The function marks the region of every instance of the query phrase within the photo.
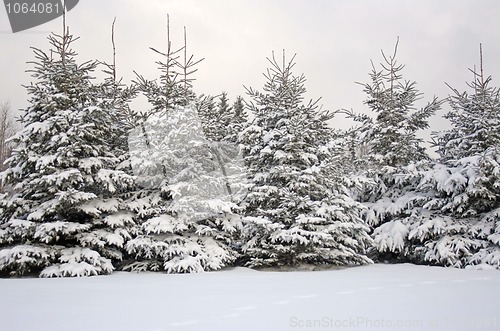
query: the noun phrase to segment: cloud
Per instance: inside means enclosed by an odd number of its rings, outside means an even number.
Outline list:
[[[71,31],[82,38],[74,45],[82,60],[95,59],[111,61],[110,29],[113,18],[117,16],[116,31],[118,72],[127,82],[134,78],[134,70],[149,78],[159,77],[155,62],[161,58],[147,48],[166,49],[166,14],[170,13],[171,37],[174,47],[183,46],[183,26],[187,27],[189,52],[197,58],[205,58],[196,74],[195,90],[199,93],[214,94],[227,91],[232,99],[245,92],[243,85],[260,88],[264,81],[262,74],[267,66],[266,57],[285,48],[290,57],[297,52],[297,74],[306,73],[308,96],[312,98],[322,97],[323,106],[329,109],[352,108],[356,111],[364,111],[362,87],[354,82],[367,82],[371,58],[376,63],[381,61],[380,48],[391,53],[398,35],[400,39],[399,59],[405,66],[405,79],[416,80],[427,101],[435,94],[443,98],[450,92],[443,82],[462,88],[472,75],[466,70],[479,62],[478,45],[483,42],[486,72],[495,76],[500,75],[500,64],[496,59],[500,53],[500,29],[496,29],[500,7],[500,2],[493,0],[474,1],[454,0],[431,1],[369,0],[348,1],[344,0],[212,0],[208,1],[190,0],[109,0],[105,1],[87,0],[81,2],[67,15]],[[0,82],[0,100],[10,99],[14,108],[27,108],[26,95],[21,85],[30,83],[30,77],[23,72],[29,67],[24,62],[33,60],[30,45],[47,49],[46,33],[9,34],[4,31],[0,36],[3,51],[0,57],[0,68],[3,77]],[[34,30],[60,32],[62,22],[54,21]],[[433,131],[442,128],[446,123],[437,119],[433,123]],[[338,119],[334,125],[345,126],[351,124]],[[0,11],[0,15],[6,17],[5,11]]]

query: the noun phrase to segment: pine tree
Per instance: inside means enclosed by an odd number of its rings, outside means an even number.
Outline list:
[[[403,80],[402,72],[404,65],[398,64],[396,58],[399,39],[392,55],[387,57],[382,51],[383,61],[380,70],[376,69],[372,61],[371,83],[361,84],[368,97],[365,103],[376,117],[355,114],[351,111],[341,111],[360,124],[349,133],[352,168],[351,172],[364,178],[362,188],[354,192],[354,198],[368,208],[363,211],[363,217],[367,225],[371,226],[376,250],[382,259],[407,259],[407,247],[405,243],[408,223],[413,222],[416,211],[422,198],[417,188],[419,181],[419,171],[430,167],[431,161],[422,145],[422,139],[417,137],[418,131],[428,128],[428,118],[440,109],[441,103],[436,97],[419,111],[414,104],[421,99],[422,95],[416,88],[416,82]],[[384,253],[390,251],[389,255]]]
[[[346,188],[339,179],[341,174],[336,173],[331,151],[327,146],[331,133],[326,122],[332,114],[318,109],[317,102],[303,103],[305,77],[292,75],[293,59],[288,63],[278,64],[273,54],[266,76],[267,80],[263,92],[248,89],[249,96],[255,101],[249,104],[255,117],[251,124],[239,137],[245,149],[245,160],[250,173],[250,188],[245,201],[247,205],[247,216],[245,220],[245,237],[247,241],[242,249],[248,260],[247,265],[254,267],[267,266],[296,266],[302,263],[343,265],[371,263],[363,253],[370,239],[359,216],[361,206],[351,199]]]
[[[480,72],[472,71],[475,79],[467,85],[472,89],[471,93],[459,91],[450,87],[455,94],[448,99],[452,110],[444,116],[452,123],[452,129],[434,133],[433,138],[438,150],[441,165],[435,168],[432,175],[427,176],[426,184],[435,192],[432,199],[428,204],[429,208],[451,218],[455,221],[450,225],[452,229],[461,226],[461,231],[456,231],[451,235],[442,235],[436,238],[432,244],[428,243],[428,260],[439,261],[450,259],[455,260],[456,266],[462,267],[469,264],[488,264],[500,269],[500,89],[490,86],[492,80],[491,76],[485,77],[483,70],[482,48],[480,54]],[[447,247],[448,256],[439,247]]]
[[[91,61],[80,64],[75,61],[76,53],[70,48],[75,39],[66,28],[62,36],[50,35],[48,39],[52,47],[50,55],[34,47],[35,59],[32,75],[36,81],[27,87],[31,105],[25,112],[21,119],[24,129],[15,136],[14,141],[18,146],[8,162],[9,168],[2,173],[2,179],[16,189],[14,193],[1,199],[2,212],[0,227],[0,273],[15,276],[33,274],[44,277],[63,276],[84,276],[110,273],[114,268],[112,263],[120,261],[122,257],[121,250],[126,240],[132,236],[127,229],[133,224],[133,219],[122,200],[116,196],[133,185],[133,178],[118,169],[119,159],[113,154],[108,141],[112,120],[101,93],[102,88],[92,82],[91,74],[97,67],[97,62]]]
[[[153,108],[144,113],[141,120],[130,136],[131,162],[142,187],[136,194],[131,206],[139,214],[141,221],[141,234],[127,243],[126,248],[133,260],[125,266],[124,270],[163,270],[169,273],[183,273],[207,271],[219,269],[231,263],[237,257],[230,247],[234,233],[238,231],[239,218],[234,211],[237,207],[227,186],[226,178],[220,170],[220,161],[212,151],[211,145],[204,132],[196,106],[200,101],[192,90],[190,73],[194,72],[191,67],[197,64],[185,54],[186,44],[181,50],[173,51],[169,41],[166,54],[156,51],[166,57],[164,63],[158,62],[162,71],[159,83],[148,81],[139,76],[138,82],[139,88],[151,103]],[[178,53],[184,49],[184,62],[179,61]]]
[[[102,100],[107,104],[106,108],[110,110],[110,115],[112,119],[112,134],[108,137],[110,145],[122,162],[121,166],[125,169],[130,172],[129,155],[128,137],[132,129],[134,128],[141,117],[130,108],[130,101],[136,97],[138,91],[135,84],[128,86],[122,83],[122,79],[117,79],[116,53],[116,49],[114,28],[116,20],[116,17],[112,24],[111,39],[113,52],[112,63],[101,62],[105,67],[104,73],[108,75],[101,87]]]
[[[441,158],[434,163],[428,163],[425,167],[411,166],[401,169],[397,176],[397,183],[393,186],[406,191],[393,202],[388,199],[378,201],[369,207],[369,219],[377,221],[389,217],[390,221],[375,229],[374,235],[376,248],[380,252],[388,252],[413,262],[458,267],[462,268],[477,265],[482,268],[500,268],[500,217],[499,162],[498,119],[500,102],[498,89],[489,86],[492,77],[484,78],[481,60],[481,70],[479,74],[474,71],[474,81],[468,84],[474,90],[470,95],[466,92],[462,93],[452,88],[455,95],[448,99],[453,110],[445,115],[452,123],[452,129],[434,133],[433,137]]]
[[[472,82],[467,84],[472,90],[471,95],[466,91],[462,93],[448,85],[454,94],[448,99],[452,110],[443,116],[450,121],[452,125],[451,129],[440,132],[433,133],[434,146],[438,148],[438,152],[442,161],[458,160],[462,158],[480,155],[492,148],[500,145],[500,125],[499,114],[500,102],[499,89],[491,86],[492,76],[485,77],[481,63],[481,70],[479,73],[472,71],[474,78]]]
[[[239,135],[248,125],[248,115],[245,108],[245,104],[243,98],[240,96],[238,96],[232,107],[233,111],[233,117],[230,123],[229,134],[227,140],[237,144]]]
[[[428,155],[422,145],[423,140],[415,135],[418,131],[428,128],[428,120],[440,107],[441,102],[435,97],[423,108],[416,110],[415,103],[420,100],[422,95],[416,88],[416,82],[404,80],[401,72],[405,66],[397,63],[396,56],[399,39],[395,47],[393,55],[388,57],[382,52],[384,63],[381,63],[381,70],[377,70],[372,61],[371,83],[361,84],[368,97],[365,103],[376,116],[374,119],[366,115],[357,115],[350,112],[345,112],[353,119],[361,123],[355,143],[359,146],[363,146],[369,150],[368,156],[369,162],[377,166],[389,166],[393,167],[404,166],[410,163],[428,159]]]
[[[213,97],[205,97],[198,104],[197,110],[202,123],[204,132],[207,138],[215,142],[225,141],[230,134],[229,130],[233,116],[233,109],[228,103],[227,92],[222,92],[217,103]]]
[[[113,49],[112,63],[100,62],[106,68],[102,71],[108,75],[100,86],[100,91],[103,107],[108,110],[108,115],[111,121],[108,134],[106,138],[110,149],[118,159],[117,170],[123,171],[133,179],[127,190],[123,190],[114,196],[120,199],[126,207],[130,218],[127,225],[130,235],[129,240],[137,236],[139,232],[139,219],[136,213],[131,206],[137,197],[138,185],[137,186],[138,178],[133,171],[130,152],[129,139],[133,130],[141,117],[130,108],[130,101],[137,96],[137,88],[135,84],[127,85],[123,84],[121,79],[117,78],[115,29],[116,17],[112,24],[111,35],[112,51]],[[117,268],[121,269],[123,265],[128,263],[129,257],[124,246],[122,250],[124,257]]]
[[[233,107],[235,116],[234,115],[235,121],[235,122],[240,123],[246,123],[248,120],[248,115],[246,112],[244,99],[240,96],[238,96],[232,107]]]
[[[224,177],[220,170],[218,161],[213,155],[202,129],[201,124],[193,107],[181,107],[169,111],[166,115],[149,118],[145,125],[149,138],[149,147],[143,143],[134,147],[135,151],[147,150],[152,157],[148,159],[161,170],[157,185],[147,187],[149,194],[133,203],[143,220],[142,227],[142,234],[127,243],[127,250],[136,260],[125,269],[136,270],[164,270],[170,273],[198,272],[219,269],[234,260],[235,256],[229,246],[232,233],[237,231],[238,217],[234,212],[237,207],[231,200],[230,192],[226,189]]]
[[[226,91],[221,93],[217,104],[212,97],[202,97],[197,104],[197,109],[204,133],[207,139],[207,143],[214,159],[218,162],[219,168],[225,178],[227,190],[231,193],[233,201],[237,203],[240,200],[246,189],[246,171],[242,157],[241,149],[237,141],[239,134],[246,125],[246,119],[244,109],[239,109],[237,114],[235,108],[230,106],[228,100]]]

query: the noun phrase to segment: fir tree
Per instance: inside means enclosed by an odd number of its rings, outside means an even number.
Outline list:
[[[93,84],[91,74],[98,65],[94,60],[80,64],[75,61],[76,53],[70,48],[75,39],[66,29],[62,36],[52,35],[48,38],[52,47],[50,55],[38,49],[34,49],[36,60],[32,74],[36,81],[27,87],[31,105],[20,119],[24,127],[13,139],[18,146],[8,161],[9,168],[2,173],[2,179],[15,188],[15,193],[1,199],[2,211],[0,227],[0,273],[11,276],[38,274],[43,277],[96,275],[110,273],[114,268],[112,262],[119,262],[122,257],[121,248],[131,236],[129,229],[133,224],[133,218],[118,195],[133,186],[133,178],[117,168],[120,161],[110,148],[108,137],[111,133],[112,119],[109,115],[108,105],[103,99],[100,87]]]
[[[142,234],[127,243],[127,251],[138,260],[125,268],[132,270],[164,270],[170,273],[198,272],[219,269],[234,260],[235,256],[228,246],[231,242],[231,234],[237,231],[238,216],[233,213],[237,207],[231,200],[230,192],[226,189],[225,178],[219,168],[218,160],[214,158],[204,134],[194,107],[180,107],[169,111],[166,115],[149,118],[145,125],[149,137],[149,147],[142,143],[132,149],[137,151],[144,150],[154,157],[149,159],[161,171],[157,185],[146,187],[149,192],[144,198],[136,200],[132,205],[140,213],[142,220]]]
[[[361,124],[356,142],[358,146],[365,146],[369,151],[369,161],[375,165],[396,167],[402,165],[407,165],[411,162],[417,162],[428,158],[422,139],[416,136],[418,131],[428,128],[428,120],[440,107],[441,102],[435,97],[423,108],[416,110],[415,104],[423,95],[417,90],[415,81],[403,80],[402,72],[404,65],[398,64],[396,58],[399,39],[391,56],[387,56],[382,52],[384,61],[381,65],[381,70],[377,70],[372,61],[371,83],[361,84],[368,97],[365,103],[374,115],[374,119],[365,115],[356,115],[351,112],[346,113]]]
[[[457,160],[462,158],[480,155],[492,148],[500,145],[500,122],[499,118],[500,100],[499,89],[491,86],[492,76],[485,77],[481,63],[481,69],[479,73],[472,71],[474,78],[472,82],[467,84],[472,91],[470,94],[466,91],[462,93],[448,85],[454,94],[448,98],[452,110],[443,116],[450,121],[452,125],[451,129],[440,132],[433,133],[434,146],[438,148],[438,153],[442,161]]]
[[[123,81],[117,78],[116,55],[116,49],[114,28],[116,20],[115,18],[112,25],[111,39],[113,52],[112,63],[101,62],[105,67],[104,73],[108,75],[101,87],[101,91],[103,102],[107,103],[107,107],[110,111],[109,115],[112,119],[112,133],[109,137],[109,143],[112,149],[120,158],[122,162],[121,166],[130,170],[130,164],[128,164],[129,154],[128,137],[131,131],[137,124],[140,118],[130,107],[130,101],[136,97],[138,91],[136,85],[127,86],[121,82]]]
[[[201,97],[197,103],[197,111],[207,140],[207,144],[212,154],[212,158],[217,161],[219,168],[225,179],[226,183],[226,188],[232,197],[232,201],[238,203],[242,197],[246,188],[246,169],[242,157],[241,149],[237,141],[238,135],[246,125],[246,115],[243,109],[239,109],[237,114],[235,108],[230,106],[226,91],[222,92],[217,103],[213,97]],[[242,104],[242,97],[240,101]]]
[[[233,105],[235,122],[240,123],[246,123],[248,120],[248,114],[246,113],[244,99],[240,96],[239,95]]]
[[[498,119],[500,102],[498,89],[489,86],[492,77],[484,78],[481,60],[481,73],[474,72],[474,81],[468,84],[472,89],[472,93],[459,93],[456,89],[452,89],[456,94],[448,99],[453,109],[446,116],[452,123],[452,129],[434,133],[433,137],[441,157],[438,162],[429,163],[424,166],[410,166],[400,169],[392,193],[396,187],[405,194],[397,194],[397,200],[380,200],[369,206],[368,218],[379,222],[380,218],[391,220],[374,230],[375,246],[379,252],[387,252],[398,255],[402,259],[415,262],[457,267],[465,267],[475,265],[500,268],[500,214],[499,165],[500,161],[498,135]]]
[[[144,113],[139,124],[130,136],[131,161],[142,189],[137,192],[131,206],[139,214],[141,221],[141,234],[127,243],[126,249],[133,259],[124,270],[163,270],[169,273],[182,273],[206,271],[219,269],[231,263],[236,257],[234,252],[230,247],[233,233],[238,231],[239,217],[233,211],[238,208],[231,198],[231,192],[227,186],[226,178],[220,170],[220,160],[213,154],[210,142],[204,134],[200,119],[195,105],[201,103],[192,90],[191,81],[188,74],[194,72],[191,67],[196,64],[185,54],[186,44],[181,50],[173,51],[169,41],[166,54],[156,51],[165,57],[165,62],[158,62],[162,71],[159,83],[148,81],[140,77],[138,81],[139,88],[151,103],[152,108]],[[178,53],[184,49],[184,63],[180,62]]]
[[[233,117],[230,124],[228,140],[235,143],[238,141],[238,137],[241,132],[248,126],[248,115],[245,108],[245,104],[243,98],[240,96],[238,96],[232,107],[233,111]]]
[[[250,266],[296,266],[303,263],[344,265],[370,263],[363,252],[370,240],[359,216],[361,206],[350,198],[332,161],[332,150],[327,146],[331,133],[326,121],[332,117],[330,113],[319,110],[315,102],[303,103],[305,77],[292,75],[293,62],[278,64],[274,56],[269,61],[271,65],[266,74],[267,81],[262,92],[251,89],[247,90],[254,102],[249,105],[255,117],[251,124],[239,137],[245,149],[245,160],[250,172],[250,188],[245,201],[247,205],[247,216],[245,220],[245,237],[247,241],[243,248]]]
[[[15,123],[13,119],[11,107],[9,101],[0,104],[0,170],[5,170],[4,164],[5,160],[7,160],[10,155],[13,148],[12,143],[8,140],[16,131]],[[0,192],[3,192],[4,187],[0,186]]]
[[[203,129],[207,138],[215,142],[220,142],[226,140],[229,135],[229,130],[233,115],[233,109],[228,103],[227,92],[222,92],[217,103],[213,97],[207,97],[198,105],[198,113],[203,126]]]
[[[456,220],[451,226],[462,225],[461,240],[469,244],[459,246],[451,241],[449,236],[442,235],[436,240],[432,250],[428,252],[429,258],[438,261],[447,258],[436,248],[445,246],[442,242],[447,240],[449,249],[455,256],[462,257],[456,264],[461,267],[470,264],[488,264],[500,269],[500,128],[500,89],[491,86],[492,76],[485,77],[483,70],[482,48],[480,54],[480,72],[472,71],[474,78],[468,85],[472,91],[462,93],[450,87],[454,93],[449,99],[452,110],[444,116],[452,123],[452,128],[443,132],[437,132],[432,135],[436,144],[442,165],[433,170],[440,176],[427,176],[426,184],[436,192],[428,203],[428,207]],[[462,247],[462,251],[458,253],[452,247]]]
[[[419,197],[419,193],[415,191],[419,182],[414,173],[418,169],[428,168],[430,160],[422,144],[422,139],[417,137],[418,131],[428,128],[428,118],[440,109],[441,103],[436,97],[419,111],[415,104],[423,97],[416,87],[416,82],[403,80],[402,72],[404,65],[399,64],[396,59],[398,45],[397,41],[393,55],[387,56],[382,51],[383,61],[380,70],[376,69],[372,61],[371,83],[362,84],[368,97],[365,103],[376,117],[355,114],[351,111],[342,111],[361,125],[351,130],[349,135],[352,170],[355,174],[365,178],[363,188],[354,192],[356,200],[363,203],[367,208],[363,213],[365,221],[373,230],[373,235],[378,252],[384,252],[387,246],[381,240],[405,237],[394,232],[403,227],[393,226],[396,222],[409,223],[414,214],[415,202]],[[407,256],[402,251],[408,248],[400,242],[394,245],[390,241],[389,246],[397,247],[390,252]],[[402,256],[393,256],[389,258],[399,258]]]

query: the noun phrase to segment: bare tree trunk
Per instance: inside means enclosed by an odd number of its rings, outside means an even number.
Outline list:
[[[7,140],[9,138],[13,135],[14,131],[14,125],[12,119],[11,107],[8,101],[0,105],[0,171],[3,171],[5,168],[4,162],[10,155],[12,151],[12,144],[8,143]],[[3,184],[4,183],[0,182],[0,192],[3,192]]]

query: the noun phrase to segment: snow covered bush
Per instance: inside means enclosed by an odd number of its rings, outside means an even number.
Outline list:
[[[270,60],[271,66],[266,75],[267,80],[262,93],[249,88],[249,94],[252,99],[251,110],[255,116],[250,126],[241,133],[240,140],[245,149],[245,160],[249,170],[250,188],[245,200],[246,212],[244,234],[246,241],[242,249],[248,266],[254,267],[269,266],[296,266],[302,263],[344,265],[372,263],[365,255],[365,250],[370,243],[366,228],[359,215],[362,206],[350,198],[347,188],[343,185],[342,174],[337,171],[334,158],[336,151],[328,146],[332,132],[325,123],[332,115],[318,109],[315,103],[303,104],[305,76],[294,76],[291,72],[293,61],[279,65],[274,57]]]
[[[36,81],[27,87],[31,105],[22,116],[21,121],[24,127],[14,138],[17,147],[8,161],[8,167],[1,175],[3,181],[14,188],[13,192],[1,200],[0,233],[0,274],[6,275],[77,276],[110,273],[113,269],[112,263],[121,261],[124,244],[135,231],[134,216],[119,195],[134,186],[134,177],[118,169],[120,161],[109,144],[110,130],[112,126],[112,110],[102,94],[102,87],[94,84],[90,75],[98,63],[92,61],[79,64],[75,61],[75,54],[70,47],[75,38],[66,31],[63,36],[51,35],[48,40],[53,48],[49,54],[34,48],[36,60],[32,74]]]

